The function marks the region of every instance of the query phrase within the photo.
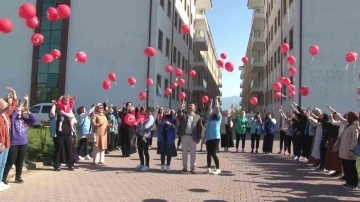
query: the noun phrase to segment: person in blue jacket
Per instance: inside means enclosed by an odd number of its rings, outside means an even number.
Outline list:
[[[260,138],[262,131],[262,122],[261,117],[259,113],[257,113],[254,117],[254,119],[250,122],[251,144],[251,153],[254,153],[255,140],[256,142],[256,148],[255,153],[258,153],[259,144],[260,142]]]
[[[264,123],[264,132],[265,132],[263,144],[263,152],[266,154],[272,154],[274,137],[275,131],[276,120],[273,117],[272,119],[272,115],[269,111],[266,115],[266,117]]]
[[[207,172],[210,174],[214,174],[216,175],[221,173],[218,156],[217,155],[217,148],[219,144],[221,137],[220,131],[222,119],[221,113],[219,107],[219,97],[218,95],[215,99],[215,105],[213,110],[212,107],[213,100],[211,98],[209,109],[211,109],[210,116],[208,119],[205,134],[207,153],[207,168],[208,166]],[[213,158],[216,167],[215,171],[212,171],[211,166],[211,158]]]

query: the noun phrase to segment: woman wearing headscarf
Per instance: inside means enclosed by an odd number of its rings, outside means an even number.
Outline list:
[[[233,122],[230,115],[230,111],[228,110],[224,111],[223,111],[222,115],[221,130],[221,147],[225,149],[223,150],[228,152],[229,148],[234,147],[234,145],[232,137],[232,132]]]

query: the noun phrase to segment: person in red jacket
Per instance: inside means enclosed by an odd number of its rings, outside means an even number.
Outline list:
[[[68,114],[72,114],[72,110],[75,102],[75,99],[70,96],[66,95],[63,96],[61,96],[57,101],[57,110],[59,114],[60,119],[59,123],[59,127],[58,130],[61,131],[62,131],[62,124],[65,118],[68,118],[71,128],[72,132],[75,132],[75,120],[74,116],[70,117],[65,115]]]

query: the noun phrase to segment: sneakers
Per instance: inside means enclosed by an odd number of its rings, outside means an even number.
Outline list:
[[[165,165],[161,165],[160,171],[165,171]]]
[[[66,167],[68,165],[61,163],[60,166],[62,167]]]
[[[212,174],[213,172],[211,168],[207,168],[206,174],[207,173],[208,174]]]
[[[5,184],[1,181],[0,182],[0,192],[10,188],[10,186]]]
[[[282,153],[281,149],[277,154],[282,154]]]
[[[170,166],[171,165],[167,165],[166,168],[166,172],[170,172],[171,171]]]
[[[24,182],[25,181],[20,178],[16,178],[18,179],[15,179],[15,183],[23,184]]]
[[[353,186],[345,184],[344,183],[343,188],[353,190],[358,190],[358,187],[357,186]]]
[[[88,154],[85,158],[85,160],[92,160],[92,159]]]
[[[135,169],[140,170],[143,168],[143,165],[139,165],[135,167]]]
[[[220,169],[216,169],[212,174],[217,175],[221,173],[221,170]]]
[[[299,157],[295,156],[294,160],[297,161],[299,161]]]
[[[241,153],[245,153],[245,150],[243,149],[242,148]]]
[[[147,148],[150,150],[153,148],[150,146]]]
[[[79,156],[77,157],[81,160],[83,160],[85,159],[81,156]]]
[[[150,168],[148,166],[144,165],[140,170],[144,172],[148,171]]]

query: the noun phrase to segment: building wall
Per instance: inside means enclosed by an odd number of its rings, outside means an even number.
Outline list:
[[[15,88],[20,96],[24,94],[30,94],[31,74],[31,69],[32,51],[33,47],[30,41],[30,37],[33,33],[33,31],[27,28],[23,20],[18,17],[18,6],[25,2],[21,0],[13,0],[11,1],[0,1],[0,18],[6,18],[10,19],[13,23],[13,32],[6,35],[2,34],[0,36],[0,46],[1,62],[0,85],[0,97],[3,96],[3,97],[8,93],[5,87],[10,86]],[[36,0],[30,0],[26,2],[36,4]]]

